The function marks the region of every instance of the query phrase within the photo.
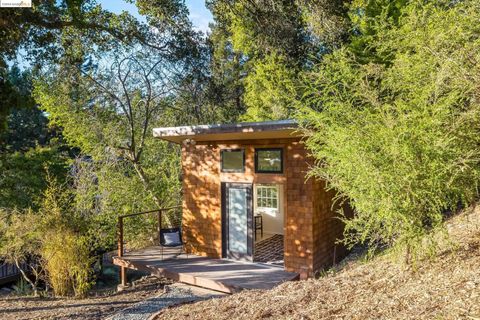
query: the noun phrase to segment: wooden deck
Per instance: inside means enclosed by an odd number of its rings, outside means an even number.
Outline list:
[[[227,293],[233,293],[245,289],[270,289],[283,282],[298,279],[298,274],[284,271],[281,267],[249,262],[243,262],[221,259],[215,259],[191,255],[180,254],[177,248],[165,248],[163,260],[160,247],[151,247],[142,250],[125,253],[122,257],[113,257],[114,264],[131,269],[147,271],[155,275],[162,276],[181,282],[214,290]]]

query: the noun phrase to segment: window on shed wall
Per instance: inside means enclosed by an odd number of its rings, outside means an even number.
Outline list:
[[[244,172],[245,162],[245,155],[243,149],[226,149],[221,151],[221,168],[222,172]]]
[[[283,148],[260,148],[255,150],[255,171],[258,173],[283,173]]]
[[[274,186],[258,185],[256,188],[256,201],[257,201],[256,205],[258,209],[278,209],[279,205],[279,201],[278,186],[272,185]]]

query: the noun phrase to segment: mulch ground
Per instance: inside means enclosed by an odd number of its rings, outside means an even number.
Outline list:
[[[140,281],[133,287],[117,293],[113,290],[108,291],[83,299],[39,298],[11,295],[0,295],[0,319],[4,320],[11,319],[86,319],[103,319],[113,314],[134,304],[144,300],[158,295],[163,292],[165,285],[173,283],[169,280],[149,277]]]
[[[318,279],[286,283],[270,291],[246,291],[223,298],[174,307],[164,310],[156,319],[325,319],[480,319],[480,207],[470,209],[451,219],[447,225],[451,239],[455,246],[445,244],[434,260],[420,262],[414,270],[392,258],[391,254],[385,254],[367,262],[358,259],[347,262],[340,270]]]

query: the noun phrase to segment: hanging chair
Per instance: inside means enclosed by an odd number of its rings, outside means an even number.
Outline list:
[[[161,228],[159,234],[159,240],[161,249],[162,261],[164,258],[164,248],[170,248],[181,247],[180,253],[186,253],[185,248],[185,244],[182,238],[182,231],[180,226],[170,226],[166,228]],[[159,222],[161,226],[162,220],[160,216],[160,220]]]

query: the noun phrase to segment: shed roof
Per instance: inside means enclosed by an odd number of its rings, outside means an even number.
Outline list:
[[[298,131],[298,123],[294,120],[281,120],[277,121],[253,122],[247,122],[231,124],[221,124],[173,127],[154,128],[153,133],[154,137],[173,142],[180,143],[186,139],[190,139],[198,141],[211,141],[234,140],[261,139],[267,139],[290,138],[299,137],[302,135]]]

